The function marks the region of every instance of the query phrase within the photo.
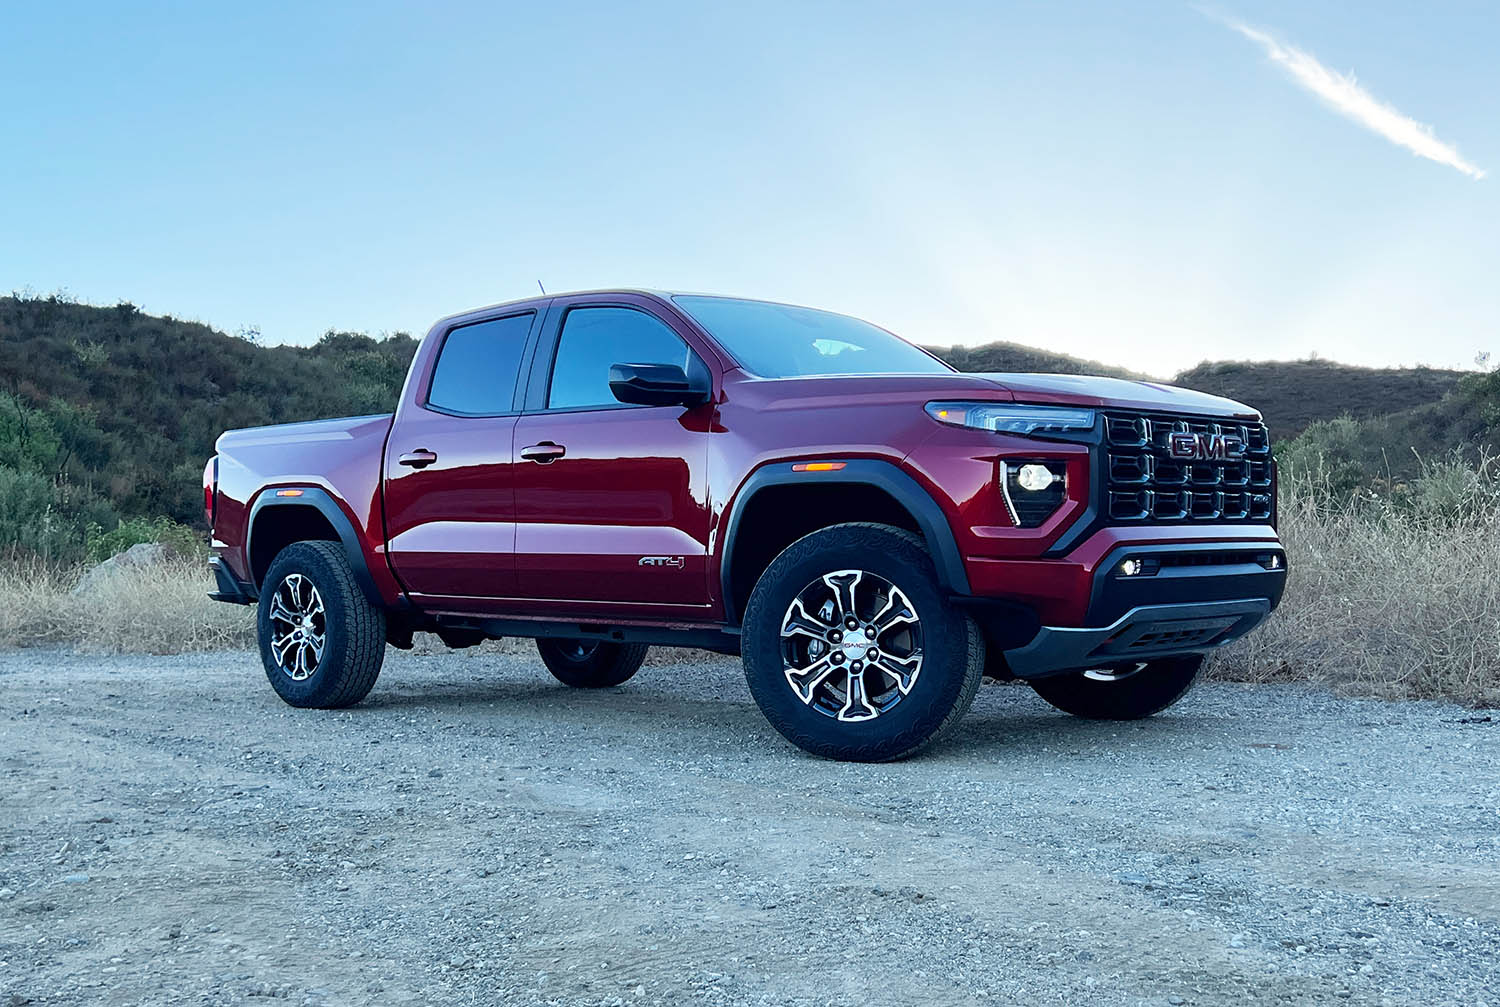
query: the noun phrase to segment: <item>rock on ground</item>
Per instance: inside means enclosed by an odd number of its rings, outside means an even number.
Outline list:
[[[73,595],[83,595],[97,590],[123,570],[157,565],[170,559],[174,554],[167,546],[157,543],[139,543],[87,570],[72,590]]]

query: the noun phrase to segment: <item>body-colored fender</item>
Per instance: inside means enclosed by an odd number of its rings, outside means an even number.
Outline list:
[[[839,468],[820,470],[794,470],[795,460],[769,463],[755,470],[744,482],[734,499],[724,524],[719,560],[720,588],[726,620],[735,624],[744,600],[734,596],[734,582],[731,574],[737,535],[742,517],[756,494],[771,486],[818,484],[873,486],[887,493],[912,516],[927,543],[941,584],[950,594],[969,595],[969,583],[961,555],[949,524],[940,506],[912,477],[890,462],[873,459],[852,459],[837,463]]]

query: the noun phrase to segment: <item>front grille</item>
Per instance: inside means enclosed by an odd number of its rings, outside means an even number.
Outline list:
[[[1105,414],[1105,498],[1102,509],[1109,524],[1271,521],[1274,508],[1272,459],[1268,432],[1264,424],[1170,414],[1110,412]],[[1188,462],[1171,457],[1167,441],[1173,433],[1222,434],[1239,438],[1247,446],[1243,456]]]

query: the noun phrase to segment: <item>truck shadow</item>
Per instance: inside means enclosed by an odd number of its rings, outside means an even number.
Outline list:
[[[620,687],[597,690],[569,689],[542,674],[534,679],[435,681],[379,687],[361,704],[345,712],[358,717],[410,716],[424,709],[476,723],[493,720],[536,719],[555,728],[575,723],[580,737],[600,728],[614,733],[648,732],[657,737],[678,735],[697,750],[738,748],[754,737],[794,758],[822,761],[790,747],[769,727],[741,681],[706,680],[702,692],[692,692],[643,677]],[[1048,752],[1064,754],[1123,753],[1159,761],[1164,751],[1178,757],[1187,745],[1203,744],[1205,723],[1189,714],[1168,712],[1143,721],[1088,721],[1053,711],[1027,690],[990,687],[952,733],[915,758],[919,761],[951,761]],[[1217,717],[1211,722],[1216,735],[1223,725]]]

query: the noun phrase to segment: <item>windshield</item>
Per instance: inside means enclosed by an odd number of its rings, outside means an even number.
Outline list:
[[[672,299],[728,350],[746,370],[760,377],[775,378],[821,375],[866,374],[951,373],[951,367],[885,330],[858,319],[826,311],[767,302],[711,296],[679,295]]]

